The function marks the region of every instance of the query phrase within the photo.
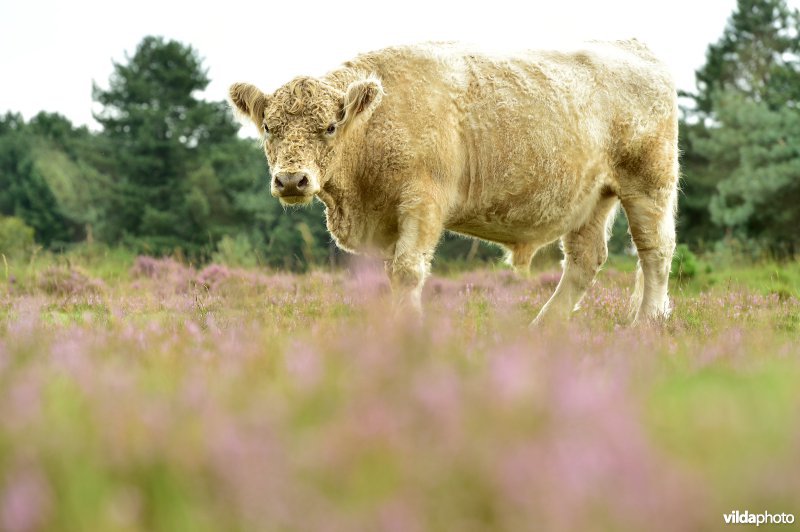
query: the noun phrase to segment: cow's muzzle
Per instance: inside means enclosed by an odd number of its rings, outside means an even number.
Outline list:
[[[285,172],[277,174],[274,178],[274,182],[275,188],[281,196],[298,196],[305,195],[310,186],[310,180],[308,175],[304,172],[297,172],[293,173]]]
[[[272,190],[273,195],[279,198],[282,202],[290,204],[308,203],[317,191],[313,185],[311,176],[308,173],[302,172],[280,172],[274,175]]]

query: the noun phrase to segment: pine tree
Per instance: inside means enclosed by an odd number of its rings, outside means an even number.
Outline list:
[[[114,239],[127,235],[157,251],[166,251],[186,245],[195,246],[207,241],[206,228],[207,217],[191,216],[204,201],[198,188],[193,188],[189,176],[201,167],[204,150],[222,140],[235,137],[236,129],[222,103],[201,101],[196,94],[208,85],[209,79],[198,54],[192,47],[155,37],[146,37],[125,64],[116,63],[107,91],[95,86],[94,96],[104,109],[96,116],[113,151],[115,185],[108,198],[109,238]]]
[[[321,260],[326,256],[329,237],[325,229],[321,206],[286,212],[268,193],[269,176],[263,154],[254,143],[237,138],[238,125],[234,121],[227,103],[202,101],[197,95],[210,81],[198,54],[192,47],[155,37],[147,37],[138,46],[135,53],[124,63],[115,63],[108,90],[95,87],[94,97],[104,108],[96,117],[103,126],[105,163],[114,183],[105,200],[105,229],[101,237],[110,242],[121,241],[149,253],[171,253],[178,248],[198,258],[208,258],[225,235],[238,242],[247,241],[264,263],[296,269],[303,269],[310,259]],[[302,239],[306,227],[312,236],[311,246]]]
[[[794,229],[800,222],[799,196],[800,166],[800,15],[782,0],[740,0],[718,43],[709,46],[706,63],[697,73],[698,92],[694,96],[696,109],[689,112],[689,121],[683,123],[682,141],[685,196],[681,204],[681,222],[692,233],[718,236],[712,231],[697,230],[697,226],[704,227],[709,219],[723,232],[745,239],[755,238],[773,248],[792,250],[800,240]]]
[[[800,132],[800,111],[793,109],[772,110],[766,103],[747,100],[739,94],[723,93],[715,107],[715,116],[722,126],[710,130],[707,138],[698,141],[698,151],[709,158],[711,171],[728,170],[728,174],[718,185],[710,204],[712,219],[716,224],[740,236],[756,238],[770,245],[773,249],[795,253],[800,247],[800,235],[797,229],[800,225]]]
[[[763,102],[772,110],[785,106],[796,107],[800,102],[800,18],[797,11],[789,8],[784,0],[738,0],[736,8],[718,42],[709,46],[706,55],[706,64],[696,72],[698,90],[694,97],[699,111],[707,114],[712,112],[715,94],[722,92],[736,92],[755,102]]]

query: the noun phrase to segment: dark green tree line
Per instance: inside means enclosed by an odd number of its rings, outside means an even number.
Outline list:
[[[329,240],[320,206],[286,212],[268,193],[269,176],[262,152],[254,141],[237,138],[238,125],[233,119],[226,102],[205,102],[198,95],[210,82],[198,53],[188,45],[148,36],[124,62],[116,63],[107,88],[94,87],[94,98],[102,107],[96,118],[103,129],[94,135],[85,128],[75,128],[65,117],[42,112],[27,123],[18,115],[10,114],[0,119],[0,215],[17,216],[34,229],[38,243],[57,248],[88,238],[114,245],[123,244],[140,252],[165,255],[178,252],[200,260],[210,259],[224,237],[236,243],[235,250],[258,258],[260,263],[297,269],[312,261],[321,262],[329,258]]]
[[[41,113],[26,124],[21,116],[9,113],[0,119],[0,214],[7,216],[16,216],[33,228],[39,242],[49,246],[62,244],[83,238],[83,225],[89,213],[78,196],[82,191],[77,178],[84,169],[80,162],[81,142],[90,135],[85,128],[74,130],[67,120],[58,115]]]
[[[12,112],[0,118],[0,216],[17,218],[33,229],[37,243],[56,250],[87,239],[153,254],[181,253],[201,261],[218,256],[241,255],[264,264],[302,270],[309,262],[326,263],[333,252],[319,203],[310,208],[286,210],[268,194],[269,175],[261,149],[255,141],[242,139],[226,102],[205,101],[200,95],[211,80],[200,56],[191,46],[158,37],[147,37],[122,62],[116,63],[107,86],[94,85],[93,96],[98,105],[99,133],[73,125],[61,115],[42,112],[27,122]],[[797,230],[800,218],[800,16],[782,0],[740,0],[719,40],[708,47],[705,64],[697,72],[697,92],[688,95],[692,105],[685,109],[680,132],[683,178],[678,239],[701,248],[732,236],[794,254],[800,245]],[[438,256],[450,259],[497,257],[497,251],[461,238],[445,237]]]

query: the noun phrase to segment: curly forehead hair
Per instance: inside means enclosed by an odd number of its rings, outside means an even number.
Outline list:
[[[330,120],[332,115],[337,111],[337,104],[341,99],[342,95],[333,87],[328,84],[316,79],[307,77],[297,77],[276,91],[267,111],[267,118],[278,123],[287,122],[290,116],[303,115],[312,119],[319,124]]]

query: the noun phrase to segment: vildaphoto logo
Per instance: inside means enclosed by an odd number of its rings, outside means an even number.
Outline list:
[[[768,512],[756,513],[752,513],[748,511],[741,512],[737,510],[727,514],[722,514],[726,524],[754,524],[758,526],[762,524],[791,524],[795,522],[795,515],[788,513],[780,513],[772,514]]]

